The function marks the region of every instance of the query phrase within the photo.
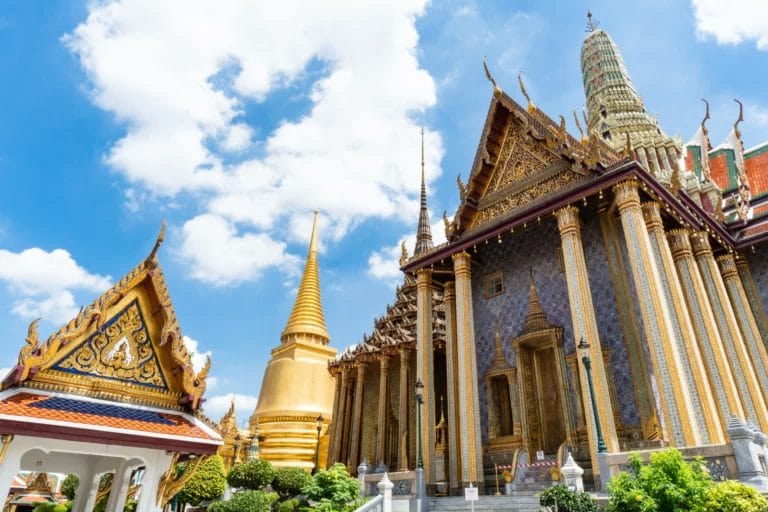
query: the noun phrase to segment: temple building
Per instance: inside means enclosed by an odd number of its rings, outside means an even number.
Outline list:
[[[414,470],[416,463],[415,381],[422,381],[425,406],[421,411],[423,465],[429,493],[457,493],[467,485],[490,486],[496,464],[512,467],[513,481],[523,485],[544,482],[537,466],[556,467],[568,450],[595,483],[606,479],[604,457],[644,448],[725,446],[733,424],[752,425],[744,430],[768,432],[768,320],[768,143],[745,151],[739,130],[740,114],[724,144],[711,148],[705,119],[689,144],[665,134],[658,121],[649,115],[631,80],[616,43],[590,18],[580,55],[587,110],[583,118],[573,112],[578,136],[569,134],[564,115],[556,122],[532,102],[520,79],[522,105],[500,88],[486,68],[494,92],[466,183],[458,179],[459,205],[453,217],[444,216],[447,243],[432,246],[423,178],[416,247],[411,257],[403,250],[404,283],[396,290],[396,301],[376,323],[372,334],[344,351],[328,365],[336,385],[328,464],[339,460],[354,470],[364,458],[379,470]]]
[[[78,474],[80,482],[72,508],[74,512],[91,512],[98,499],[108,494],[106,512],[121,512],[129,496],[136,493],[135,482],[140,479],[137,509],[143,512],[159,512],[184,484],[202,461],[216,452],[223,441],[215,428],[200,412],[211,360],[200,371],[195,370],[183,339],[157,255],[164,229],[148,257],[45,341],[38,339],[37,320],[31,323],[17,363],[0,385],[0,496],[7,496],[19,471]],[[49,496],[42,475],[37,483],[17,492],[14,503],[20,507],[29,502],[29,496]],[[101,476],[111,474],[111,489],[98,489]],[[186,461],[186,471],[177,476],[176,466]]]
[[[324,464],[327,451],[327,429],[332,417],[334,380],[327,372],[327,364],[336,354],[336,350],[329,346],[330,339],[326,328],[321,300],[318,266],[318,213],[315,213],[307,259],[294,306],[281,337],[280,344],[271,351],[272,356],[264,373],[258,404],[250,420],[249,437],[258,443],[258,456],[278,466],[302,467],[311,470],[319,459],[319,464]],[[238,444],[239,449],[249,451],[253,442]]]

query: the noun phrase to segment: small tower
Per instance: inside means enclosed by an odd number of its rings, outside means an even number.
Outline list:
[[[250,422],[258,422],[259,456],[277,466],[302,467],[308,469],[313,469],[317,447],[317,417],[322,416],[324,425],[330,423],[333,403],[334,381],[327,368],[328,362],[336,356],[336,350],[329,346],[329,337],[325,323],[321,300],[317,253],[317,211],[315,213],[311,237],[305,268],[292,312],[281,335],[280,345],[272,350],[272,357],[265,370],[258,404]],[[321,466],[325,458],[325,454],[320,452],[319,457]]]
[[[417,236],[414,253],[414,257],[422,254],[433,248],[433,244],[429,219],[427,204],[427,199],[425,177],[424,146],[424,130],[422,126],[421,133],[421,180],[420,203],[420,210],[417,231]]]

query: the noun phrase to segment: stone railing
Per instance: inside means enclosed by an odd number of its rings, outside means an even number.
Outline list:
[[[389,479],[387,473],[383,473],[379,481],[376,485],[378,493],[376,496],[369,500],[356,510],[355,512],[392,512],[392,494],[393,484]]]
[[[365,474],[361,479],[361,492],[363,496],[375,496],[380,492],[378,486],[385,474],[393,486],[392,495],[398,497],[413,497],[416,493],[416,488],[415,471],[402,471],[391,473],[373,473]]]

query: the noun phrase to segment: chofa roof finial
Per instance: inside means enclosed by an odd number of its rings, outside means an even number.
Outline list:
[[[736,135],[740,138],[741,137],[741,133],[738,128],[739,124],[744,121],[743,110],[743,105],[741,101],[737,99],[733,100],[739,104],[739,116],[734,125],[733,126],[734,131]]]
[[[700,99],[705,103],[706,107],[705,115],[701,122],[701,129],[703,134],[707,135],[708,131],[706,127],[706,121],[710,119],[710,107],[709,103],[706,99],[702,98]]]
[[[155,243],[150,253],[147,257],[145,261],[149,264],[154,263],[155,259],[157,253],[164,240],[166,227],[166,223],[165,220],[162,220],[161,229],[158,235]]]
[[[494,94],[502,92],[501,91],[501,89],[496,82],[491,73],[487,65],[487,62],[485,57],[483,57],[483,65],[486,77],[492,84],[494,88]]]
[[[524,84],[522,78],[522,73],[520,70],[518,73],[518,81],[520,89],[522,94],[526,99],[528,103],[527,107],[529,112],[533,112],[536,108],[535,104],[532,102],[530,97],[527,92]]]

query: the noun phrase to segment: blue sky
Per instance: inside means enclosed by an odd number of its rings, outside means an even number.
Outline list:
[[[31,319],[42,315],[41,332],[46,335],[147,255],[163,218],[169,222],[169,235],[160,255],[183,331],[214,358],[208,412],[218,418],[235,392],[241,419],[254,408],[263,370],[290,310],[309,235],[312,209],[321,209],[321,277],[328,330],[337,349],[357,341],[393,297],[399,243],[416,229],[420,125],[424,124],[432,221],[457,207],[455,175],[469,171],[491,95],[481,64],[484,55],[500,87],[519,98],[516,76],[521,69],[533,101],[553,117],[584,105],[578,56],[588,7],[618,44],[637,89],[667,132],[689,139],[702,117],[701,96],[712,101],[711,137],[715,145],[725,137],[737,115],[734,97],[747,105],[742,130],[747,148],[768,139],[768,5],[762,0],[717,0],[617,2],[605,0],[585,2],[444,0],[431,2],[222,2],[178,1],[125,0],[102,2],[4,0],[0,11],[0,180],[0,367],[12,366]]]

